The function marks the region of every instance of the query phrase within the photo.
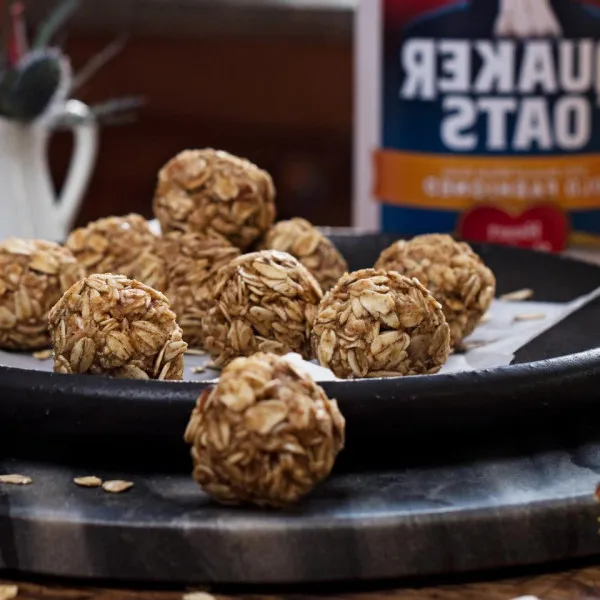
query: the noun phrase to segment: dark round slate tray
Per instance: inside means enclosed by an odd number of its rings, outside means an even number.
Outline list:
[[[561,422],[551,439],[520,437],[517,427],[506,431],[504,442],[495,442],[494,448],[466,446],[461,439],[436,443],[429,453],[396,448],[391,462],[382,461],[377,469],[361,467],[358,457],[347,456],[336,473],[296,507],[281,512],[217,506],[201,493],[185,469],[187,461],[170,454],[168,466],[151,452],[136,466],[123,445],[108,461],[104,451],[113,444],[110,440],[84,459],[80,448],[65,449],[63,460],[44,455],[44,446],[37,445],[37,458],[0,459],[0,471],[26,473],[35,481],[27,487],[0,486],[0,570],[70,577],[136,581],[244,584],[291,584],[328,581],[394,578],[457,573],[539,563],[600,554],[599,510],[591,495],[600,476],[600,443],[586,440],[576,426]],[[107,478],[126,478],[136,485],[123,495],[110,495],[98,489],[77,488],[72,477],[92,473]]]
[[[350,441],[374,437],[377,443],[388,437],[421,435],[423,428],[431,432],[453,428],[460,430],[520,419],[534,418],[538,420],[551,412],[580,409],[595,400],[596,390],[600,390],[600,350],[596,349],[600,338],[600,300],[595,300],[519,350],[512,365],[481,371],[379,380],[331,381],[322,384],[330,396],[337,398],[348,421]],[[139,382],[87,376],[64,376],[45,371],[0,367],[0,434],[57,435],[77,437],[83,435],[111,436],[120,435],[148,437],[178,443],[196,398],[205,385],[201,382]],[[537,301],[562,302],[571,300],[600,286],[600,267],[552,255],[496,246],[474,245],[476,249],[496,274],[499,294],[527,287],[534,288]],[[390,235],[363,235],[334,233],[330,236],[348,260],[351,270],[366,267],[374,263],[380,251],[396,238]],[[485,397],[485,410],[480,409]]]
[[[33,476],[34,484],[24,487],[0,486],[0,569],[69,576],[137,580],[240,583],[290,583],[331,580],[383,578],[459,572],[600,554],[593,490],[600,475],[600,351],[595,349],[600,329],[600,311],[596,300],[518,351],[513,365],[488,371],[375,381],[325,382],[328,393],[338,398],[348,424],[348,442],[332,477],[303,502],[284,512],[215,506],[191,481],[188,451],[180,440],[195,398],[204,384],[123,381],[0,368],[0,472],[18,472]],[[559,257],[511,249],[480,246],[476,248],[497,274],[500,293],[524,287],[535,288],[537,301],[567,301],[600,286],[600,268]],[[335,235],[334,239],[354,268],[369,266],[391,238],[382,236]],[[76,488],[71,478],[89,474],[135,481],[135,488],[122,495],[109,495],[100,490]]]

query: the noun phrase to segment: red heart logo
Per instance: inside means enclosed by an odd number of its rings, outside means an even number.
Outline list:
[[[532,206],[518,215],[511,214],[495,206],[481,205],[469,210],[464,213],[458,225],[460,237],[467,241],[493,243],[547,251],[559,252],[565,249],[568,237],[569,223],[564,213],[554,205],[545,204]]]

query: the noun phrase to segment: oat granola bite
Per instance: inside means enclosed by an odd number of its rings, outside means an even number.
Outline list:
[[[49,316],[49,328],[54,350],[54,371],[61,373],[84,373],[138,379],[181,380],[183,372],[183,354],[188,346],[182,339],[182,333],[166,297],[152,288],[122,275],[104,274],[94,274],[80,281],[71,287],[51,310]]]
[[[272,249],[287,252],[298,259],[311,273],[320,284],[324,292],[329,290],[347,270],[347,263],[333,243],[320,232],[307,220],[300,218],[295,218],[285,221],[281,221],[272,226],[261,241],[260,249]]]
[[[169,283],[166,294],[177,316],[177,320],[183,331],[184,340],[194,347],[202,347],[201,318],[210,305],[214,292],[215,279],[218,272],[232,260],[240,255],[240,251],[224,238],[216,234],[171,232],[165,235],[159,243],[160,252],[166,263]]]
[[[157,254],[157,238],[152,232],[146,219],[136,214],[130,214],[126,216],[102,218],[72,232],[66,241],[66,245],[73,253],[77,259],[86,269],[88,274],[99,273],[110,273],[121,274],[141,282],[160,291],[166,288],[166,274],[164,262]]]
[[[319,306],[313,327],[312,338],[314,352],[322,366],[330,368],[338,378],[386,377],[436,373],[447,360],[450,350],[450,333],[440,305],[426,289],[415,279],[410,279],[397,273],[365,269],[345,275],[325,297]]]
[[[237,358],[224,369],[216,387],[205,391],[200,395],[185,433],[185,441],[192,446],[193,476],[206,492],[219,502],[233,504],[252,503],[262,506],[282,507],[297,501],[330,473],[337,455],[344,446],[345,422],[335,400],[329,400],[321,387],[283,358],[270,354],[259,353],[247,358]]]
[[[84,270],[69,250],[53,242],[15,238],[8,238],[0,243],[0,348],[15,350],[33,350],[50,346],[50,339],[47,328],[48,312],[61,297],[63,292],[85,275]]]
[[[214,290],[214,303],[202,319],[202,332],[205,349],[209,352],[218,366],[222,366],[239,356],[248,356],[256,352],[269,352],[280,355],[295,351],[305,358],[310,358],[310,330],[322,292],[319,285],[305,267],[289,254],[272,250],[265,250],[240,256],[232,261],[219,273]]]
[[[455,346],[473,331],[490,306],[495,293],[495,276],[468,244],[455,241],[451,236],[444,234],[428,234],[415,237],[409,241],[401,240],[396,242],[382,252],[375,266],[376,269],[393,270],[410,277],[416,277],[433,295],[440,303],[450,327],[452,342]]]
[[[203,149],[199,150],[185,150],[174,157],[160,170],[154,200],[154,212],[161,225],[163,233],[175,230],[190,232],[215,232],[225,237],[234,245],[245,250],[271,226],[275,216],[275,191],[270,175],[249,161],[222,151]]]

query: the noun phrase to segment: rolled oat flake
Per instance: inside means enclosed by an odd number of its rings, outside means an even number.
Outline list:
[[[105,481],[102,485],[103,490],[110,493],[119,493],[124,492],[130,489],[134,486],[134,482],[119,480],[111,480],[109,481]]]
[[[18,596],[19,590],[16,585],[0,585],[0,600],[11,600]]]
[[[74,483],[81,487],[99,487],[102,485],[102,481],[99,477],[95,476],[83,476],[74,478]]]
[[[32,478],[28,476],[19,474],[6,474],[4,475],[0,475],[0,484],[21,485],[28,485],[33,482]]]

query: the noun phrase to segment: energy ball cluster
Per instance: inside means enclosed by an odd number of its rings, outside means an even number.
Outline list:
[[[298,259],[311,273],[320,284],[324,293],[336,284],[339,279],[348,269],[346,261],[334,245],[327,238],[305,219],[298,218],[276,223],[266,234],[260,245],[260,249],[272,249],[287,252]]]
[[[495,276],[468,244],[455,241],[450,235],[431,234],[418,236],[409,241],[399,240],[382,252],[374,268],[398,272],[409,277],[415,277],[429,290],[441,305],[451,332],[452,342],[455,346],[473,331],[492,302],[495,292]]]
[[[447,360],[452,348],[473,331],[494,299],[495,277],[469,246],[446,235],[425,235],[393,244],[382,252],[374,268],[347,273],[347,263],[331,241],[305,219],[295,218],[275,224],[275,191],[270,174],[245,159],[208,148],[182,151],[161,168],[152,204],[163,234],[156,236],[141,215],[103,218],[73,232],[63,247],[50,242],[9,239],[0,244],[0,349],[38,349],[53,343],[54,371],[66,374],[89,374],[138,379],[182,380],[187,343],[206,349],[217,367],[224,367],[216,386],[201,393],[184,435],[191,448],[195,478],[206,492],[221,503],[282,507],[298,501],[330,473],[345,441],[345,421],[337,405],[312,378],[281,355],[297,353],[307,360],[316,359],[340,378],[388,377],[437,373]]]
[[[290,352],[297,352],[305,358],[310,358],[310,334],[317,306],[322,297],[322,292],[318,284],[305,267],[289,254],[271,250],[266,250],[240,256],[232,261],[220,272],[215,285],[212,305],[202,318],[203,344],[218,366],[222,366],[239,356],[248,356],[257,352],[269,352],[280,355]]]
[[[81,280],[68,289],[49,314],[49,327],[54,349],[54,370],[61,373],[85,373],[139,379],[181,380],[183,372],[183,354],[188,346],[182,339],[182,333],[167,299],[159,292],[137,281],[129,279],[122,275],[96,274]]]
[[[67,239],[66,246],[86,269],[88,274],[101,273],[110,273],[121,274],[162,291],[166,288],[166,274],[164,262],[157,254],[157,238],[152,232],[146,219],[136,213],[121,217],[108,217],[90,223],[85,227],[74,230]]]
[[[26,240],[15,238],[9,238],[0,243],[0,347],[5,349],[22,350],[43,348],[50,345],[47,320],[49,311],[60,298],[64,291],[85,275],[84,271],[70,251],[52,242],[37,240]]]
[[[160,171],[154,201],[154,211],[164,233],[175,230],[187,232],[212,232],[222,235],[239,248],[246,249],[268,230],[275,217],[275,191],[270,174],[248,161],[222,151],[205,149],[183,151],[170,160]]]
[[[237,358],[224,369],[216,387],[206,390],[200,395],[185,434],[185,441],[192,446],[193,476],[203,489],[218,501],[229,504],[252,503],[262,506],[280,507],[293,503],[306,494],[330,473],[337,455],[344,446],[345,422],[335,400],[329,400],[321,387],[281,357],[259,353],[247,358]]]
[[[335,375],[342,378],[383,377],[436,373],[446,361],[450,351],[450,333],[440,305],[426,289],[415,279],[410,279],[393,271],[388,272],[371,269],[366,269],[345,275],[325,297],[319,306],[312,330],[313,351],[321,364],[331,369]]]
[[[201,323],[202,318],[212,302],[216,277],[220,270],[232,260],[240,255],[240,251],[224,238],[216,234],[171,232],[165,235],[160,242],[160,252],[167,266],[168,286],[166,293],[177,316],[178,323],[182,327],[184,338],[191,346],[200,347],[204,344]]]

